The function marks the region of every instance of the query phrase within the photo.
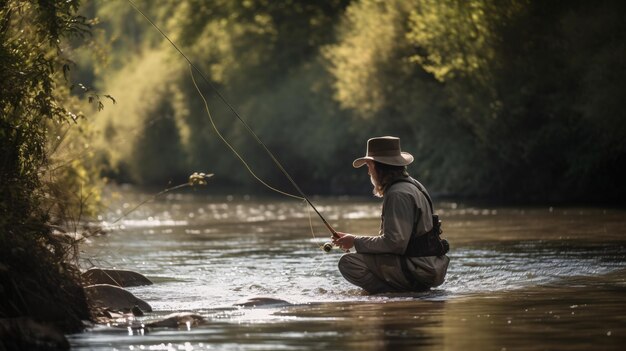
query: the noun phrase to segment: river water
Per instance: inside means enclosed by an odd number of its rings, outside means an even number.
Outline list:
[[[155,311],[139,318],[146,322],[173,312],[193,312],[206,318],[207,324],[190,328],[137,330],[97,325],[82,333],[68,336],[73,350],[622,350],[626,342],[626,211],[613,209],[558,207],[510,208],[475,206],[451,202],[435,202],[443,222],[444,236],[451,242],[451,262],[445,284],[426,293],[367,295],[344,280],[336,268],[341,251],[324,252],[319,248],[330,236],[309,208],[296,200],[266,199],[239,195],[218,197],[199,194],[172,194],[144,205],[113,225],[116,218],[150,196],[121,188],[111,194],[110,208],[100,219],[108,234],[89,238],[81,247],[83,268],[95,267],[137,270],[156,284],[128,289],[151,305]],[[312,201],[337,230],[372,235],[378,231],[381,202],[369,198],[318,198]],[[243,307],[237,304],[260,296],[282,300],[286,303]]]

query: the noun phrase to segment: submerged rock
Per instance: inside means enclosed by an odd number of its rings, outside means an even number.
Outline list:
[[[207,323],[206,322],[205,318],[199,315],[188,312],[182,312],[178,313],[173,313],[165,316],[158,320],[144,323],[146,327],[155,328],[177,328],[181,326],[189,327],[192,326],[196,326]]]
[[[108,269],[92,268],[81,274],[86,285],[103,284],[107,284],[122,287],[129,287],[147,285],[151,285],[154,283],[143,275],[133,271],[126,270]]]
[[[254,297],[236,302],[234,305],[238,306],[247,307],[269,307],[282,306],[291,305],[293,304],[285,300],[275,298],[267,297]]]
[[[152,310],[151,306],[146,302],[138,298],[128,291],[117,286],[106,284],[98,284],[94,285],[91,285],[84,288],[86,294],[89,302],[93,308],[98,308],[107,309],[115,311],[132,311],[134,307],[138,307],[142,311],[147,312],[151,312]]]

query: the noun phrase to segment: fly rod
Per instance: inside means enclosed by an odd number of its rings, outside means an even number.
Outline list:
[[[135,10],[139,12],[178,52],[187,62],[202,78],[211,88],[219,98],[231,111],[255,140],[264,150],[281,172],[310,207],[314,210],[333,237],[338,238],[337,231],[333,228],[301,189],[266,145],[257,135],[243,119],[237,111],[227,100],[209,79],[205,75],[182,51],[132,0],[127,0]],[[332,248],[332,243],[324,243],[323,250],[327,252]],[[230,148],[236,153],[232,147]],[[257,178],[260,181],[265,184],[264,182]]]

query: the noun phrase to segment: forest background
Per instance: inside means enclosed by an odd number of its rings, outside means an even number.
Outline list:
[[[163,29],[230,102],[308,194],[338,195],[370,193],[369,178],[349,164],[365,152],[365,142],[370,136],[391,135],[401,136],[403,149],[417,158],[408,169],[435,194],[503,202],[542,203],[624,204],[626,171],[626,121],[623,104],[626,81],[626,1],[423,0],[233,1],[132,0]],[[84,218],[97,215],[102,179],[161,189],[185,182],[194,170],[215,173],[208,191],[264,192],[217,136],[206,113],[202,98],[195,90],[186,61],[126,0],[94,1],[0,1],[0,201],[0,318],[30,316],[56,324],[66,331],[80,329],[88,313],[78,275],[76,242],[55,234],[54,229],[76,231]],[[217,126],[261,178],[282,189],[293,191],[285,178],[207,82],[198,81]]]
[[[282,1],[255,0],[237,1],[136,1],[137,6],[145,11],[218,88],[308,194],[368,194],[368,178],[350,167],[351,161],[365,152],[365,142],[370,136],[393,135],[401,137],[403,149],[417,156],[409,170],[436,194],[520,202],[623,202],[626,188],[619,183],[626,178],[626,121],[622,104],[626,81],[624,3],[619,1],[534,1],[378,0]],[[214,172],[216,184],[257,193],[261,188],[217,137],[191,80],[186,60],[126,1],[86,1],[83,13],[99,21],[94,30],[96,45],[76,54],[77,72],[73,79],[113,96],[118,102],[89,118],[97,133],[96,160],[108,177],[124,182],[160,187],[183,182],[193,169]],[[199,81],[218,128],[264,180],[290,192],[291,187],[247,131],[205,82]]]

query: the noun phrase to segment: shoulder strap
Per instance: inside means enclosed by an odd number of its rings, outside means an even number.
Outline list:
[[[415,186],[426,198],[429,204],[432,213],[434,214],[434,209],[432,201],[429,195],[417,182],[412,180],[413,179],[409,177],[405,177],[403,178],[399,178],[390,183],[388,187],[390,187],[395,184],[401,182],[406,182],[411,184]]]

